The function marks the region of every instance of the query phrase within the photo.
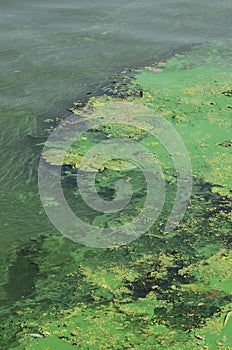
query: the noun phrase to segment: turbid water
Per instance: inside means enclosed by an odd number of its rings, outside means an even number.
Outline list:
[[[104,1],[97,2],[89,1],[84,2],[78,1],[43,1],[37,2],[8,0],[0,3],[1,37],[0,55],[1,63],[0,104],[1,174],[1,246],[0,250],[1,262],[1,303],[3,312],[9,317],[9,308],[22,298],[31,297],[35,288],[37,273],[43,274],[42,260],[37,255],[38,265],[30,258],[34,250],[39,255],[44,235],[60,235],[47,219],[39,199],[37,184],[37,168],[41,150],[40,144],[45,140],[49,123],[43,122],[49,119],[55,121],[66,114],[74,101],[85,100],[91,96],[98,94],[101,88],[111,84],[117,74],[123,71],[125,67],[132,69],[158,62],[178,53],[190,50],[195,45],[203,46],[210,43],[214,45],[221,41],[225,43],[231,38],[231,30],[230,26],[232,9],[231,1],[168,1],[115,1],[111,3]],[[65,308],[75,303],[62,296]],[[8,344],[9,331],[2,344]],[[46,300],[41,297],[45,309]],[[32,239],[37,239],[36,243],[31,243]],[[41,250],[41,254],[45,254],[46,250]],[[61,299],[57,296],[56,304]],[[80,247],[79,255],[83,254]],[[49,246],[48,253],[52,251]]]

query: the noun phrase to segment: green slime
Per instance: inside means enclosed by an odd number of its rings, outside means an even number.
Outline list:
[[[166,62],[158,62],[151,66],[138,70],[135,80],[131,80],[131,90],[139,88],[142,93],[129,96],[126,101],[131,103],[132,116],[134,104],[142,104],[169,121],[177,130],[184,142],[191,158],[194,178],[194,187],[190,204],[185,216],[170,239],[166,239],[160,232],[170,210],[175,184],[174,167],[167,152],[148,133],[119,127],[95,131],[103,137],[124,137],[128,134],[153,152],[165,168],[165,178],[171,187],[168,202],[159,221],[143,236],[126,246],[98,249],[80,246],[59,235],[44,234],[29,243],[26,259],[33,261],[38,270],[35,279],[34,292],[12,303],[12,314],[2,324],[4,336],[1,341],[3,347],[10,343],[12,349],[64,350],[73,348],[86,349],[172,349],[212,349],[227,350],[232,349],[232,317],[227,317],[226,325],[223,321],[232,308],[231,291],[232,287],[231,220],[231,117],[232,99],[231,63],[222,47],[209,48],[196,48],[184,55],[178,55]],[[86,134],[82,140],[76,140],[70,149],[65,160],[64,183],[67,182],[67,192],[72,190],[70,183],[79,166],[79,161],[96,140],[96,134]],[[130,176],[137,174],[135,169],[126,164],[112,162],[99,169],[99,191],[110,190],[117,176],[114,170],[119,170]],[[90,108],[96,111],[107,109],[109,102],[121,100],[114,90],[110,96],[106,94],[97,98],[91,98],[82,110],[83,116]],[[125,222],[130,219],[133,208],[142,206],[144,196],[138,197],[143,188],[139,177],[133,182],[136,195],[133,202],[123,213]],[[51,152],[42,155],[50,166],[60,165],[59,152],[63,145],[52,146]],[[102,225],[115,217],[93,216],[90,221]],[[45,338],[37,338],[32,334],[41,334]],[[75,107],[71,110],[75,113],[81,112]],[[73,196],[79,198],[78,192]],[[52,198],[48,199],[53,206]]]

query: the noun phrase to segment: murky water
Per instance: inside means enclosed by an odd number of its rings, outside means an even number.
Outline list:
[[[0,92],[0,104],[1,174],[1,246],[0,250],[2,283],[6,283],[9,264],[16,248],[42,232],[56,232],[45,215],[39,200],[37,185],[37,165],[41,149],[38,145],[43,139],[46,127],[44,120],[63,116],[74,101],[96,93],[100,87],[112,81],[113,77],[125,67],[134,68],[158,61],[172,54],[189,48],[194,45],[225,40],[231,36],[230,26],[232,6],[231,0],[214,1],[203,1],[175,0],[159,1],[149,0],[141,1],[117,0],[113,2],[105,1],[55,1],[2,0],[0,6],[1,35],[0,44],[1,73]],[[9,299],[16,299],[21,291],[14,292],[12,286],[9,286]],[[17,273],[18,269],[11,266],[10,273]],[[22,270],[26,262],[26,257],[22,258]],[[29,281],[24,290],[32,288]],[[18,279],[18,285],[26,282]],[[6,301],[8,297],[3,294],[2,298]],[[20,264],[19,257],[15,259]]]

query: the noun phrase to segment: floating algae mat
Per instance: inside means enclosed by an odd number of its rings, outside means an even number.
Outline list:
[[[99,249],[81,246],[62,236],[45,234],[31,242],[27,250],[27,260],[36,265],[36,275],[34,279],[34,292],[12,304],[12,314],[2,324],[5,336],[1,341],[2,348],[21,349],[126,349],[190,349],[212,349],[227,350],[232,349],[232,297],[231,208],[231,151],[232,135],[231,131],[232,89],[231,64],[225,50],[210,47],[202,49],[197,48],[185,55],[179,55],[166,62],[160,62],[138,71],[130,86],[130,90],[141,91],[124,100],[118,97],[116,90],[97,98],[91,98],[83,109],[73,109],[74,114],[82,118],[100,118],[102,113],[108,113],[113,103],[126,106],[127,114],[142,117],[137,106],[145,106],[172,124],[184,142],[191,158],[194,184],[190,203],[184,218],[168,239],[161,232],[175,194],[176,173],[171,157],[148,131],[131,126],[126,129],[118,125],[97,126],[83,135],[81,140],[74,140],[63,158],[63,143],[48,145],[42,156],[48,167],[63,165],[62,175],[67,198],[71,193],[74,199],[80,198],[72,183],[78,169],[88,172],[97,171],[96,186],[102,197],[114,196],[113,183],[122,176],[133,177],[132,186],[135,192],[131,204],[123,212],[120,219],[127,221],[134,215],[133,208],[141,208],[146,194],[145,185],[133,162],[102,159],[102,169],[94,163],[89,163],[87,168],[82,168],[81,158],[97,141],[117,137],[124,138],[129,137],[149,149],[166,169],[163,174],[169,189],[168,202],[161,216],[147,233],[125,246]],[[100,225],[116,220],[116,214],[98,216],[94,212],[90,222]],[[58,205],[48,198],[49,205]],[[70,206],[75,204],[70,198]]]

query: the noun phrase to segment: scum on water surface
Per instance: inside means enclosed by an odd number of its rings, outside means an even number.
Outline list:
[[[15,265],[23,254],[25,261],[30,261],[36,271],[33,290],[12,304],[13,314],[2,322],[5,335],[1,341],[3,347],[10,344],[12,349],[94,349],[160,349],[182,350],[184,345],[186,349],[211,349],[228,350],[232,348],[232,317],[227,317],[232,308],[231,292],[232,288],[231,221],[231,100],[231,66],[224,50],[210,46],[206,48],[196,48],[190,53],[138,70],[136,80],[131,82],[131,87],[140,85],[141,94],[131,95],[127,98],[133,108],[133,104],[145,105],[170,122],[182,137],[192,161],[194,180],[191,202],[185,216],[172,237],[167,240],[160,239],[162,228],[169,214],[175,193],[176,175],[170,156],[157,141],[144,131],[108,126],[86,134],[72,145],[64,162],[62,177],[67,200],[75,212],[75,200],[80,196],[73,183],[82,155],[100,138],[129,135],[153,152],[162,165],[168,188],[166,202],[161,217],[146,234],[126,246],[98,249],[78,245],[60,235],[43,234],[29,244],[26,251],[18,250]],[[81,213],[85,219],[100,225],[119,220],[126,222],[142,207],[146,193],[145,184],[141,175],[133,165],[117,161],[104,165],[96,177],[97,188],[103,198],[114,197],[114,181],[122,176],[131,177],[134,193],[131,204],[121,213],[120,218],[106,214],[100,216],[93,212],[91,218],[87,218],[84,203]],[[98,109],[118,98],[116,92],[96,98],[91,98],[83,110]],[[42,155],[48,166],[60,165],[59,152],[63,145],[53,146],[52,150]],[[52,198],[48,198],[48,205],[58,205]],[[82,111],[74,107],[73,112],[78,114]],[[11,288],[9,280],[5,293]],[[31,337],[37,333],[42,337]]]

